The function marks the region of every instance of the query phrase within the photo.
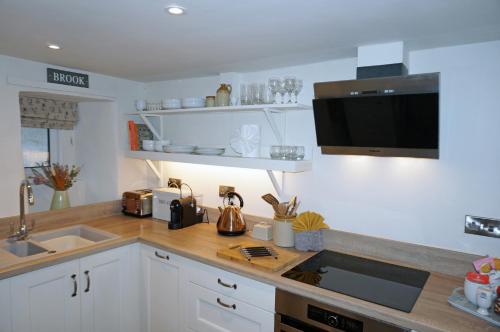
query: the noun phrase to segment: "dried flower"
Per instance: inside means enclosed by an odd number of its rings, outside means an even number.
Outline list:
[[[31,169],[34,176],[30,177],[36,185],[44,184],[58,191],[63,191],[71,188],[76,181],[81,168],[74,165],[70,166],[57,163],[54,163],[50,166],[38,164],[38,165],[41,170],[41,172],[36,169]]]

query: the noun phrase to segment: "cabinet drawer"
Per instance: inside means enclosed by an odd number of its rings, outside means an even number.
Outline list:
[[[230,297],[227,297],[221,294],[193,283],[188,283],[187,292],[187,309],[190,314],[186,323],[188,331],[205,332],[224,332],[228,331],[249,332],[266,332],[273,331],[274,327],[274,315],[270,312],[263,310]]]
[[[193,283],[215,291],[226,296],[230,296],[236,299],[258,307],[273,313],[275,309],[275,289],[273,286],[231,273],[218,268],[195,262],[191,262],[187,268],[188,271],[187,276],[188,281]]]

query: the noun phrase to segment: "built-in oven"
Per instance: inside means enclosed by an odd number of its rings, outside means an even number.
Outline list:
[[[406,332],[411,330],[398,327],[345,310],[294,294],[278,289],[276,292],[276,303],[275,332],[328,332],[333,331],[356,332]]]

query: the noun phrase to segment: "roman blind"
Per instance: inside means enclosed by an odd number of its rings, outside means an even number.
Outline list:
[[[21,127],[58,129],[73,129],[78,121],[78,103],[74,102],[34,97],[20,96],[19,100],[21,116]]]

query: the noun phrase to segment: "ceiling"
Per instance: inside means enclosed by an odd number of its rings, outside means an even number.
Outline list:
[[[356,55],[356,47],[360,45],[403,40],[410,49],[418,49],[500,39],[500,0],[494,0],[308,0],[103,0],[0,0],[0,54],[22,58],[140,81],[150,81],[212,75],[223,72],[256,70],[321,61]],[[174,2],[188,9],[185,16],[171,16],[164,13],[164,7]],[[48,41],[62,46],[62,50],[54,51],[46,47]]]

